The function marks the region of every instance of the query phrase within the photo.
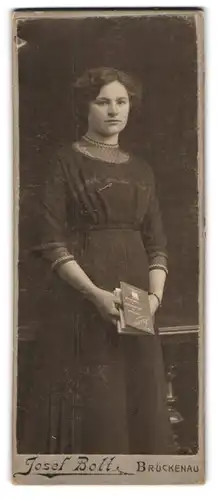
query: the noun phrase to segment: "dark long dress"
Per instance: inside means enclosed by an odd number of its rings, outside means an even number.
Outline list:
[[[51,175],[46,184],[41,226],[40,250],[54,270],[50,271],[46,302],[41,306],[53,311],[46,323],[40,327],[35,351],[34,382],[31,387],[20,447],[20,453],[120,453],[165,454],[174,452],[173,442],[166,404],[166,389],[160,341],[158,334],[152,337],[118,335],[114,326],[103,320],[95,306],[60,278],[54,268],[74,257],[93,282],[99,287],[112,291],[118,286],[121,280],[148,291],[148,274],[150,265],[162,264],[166,258],[165,240],[155,190],[152,170],[146,163],[132,157],[126,163],[112,164],[85,156],[73,150],[71,145],[62,147],[57,162],[51,164]]]

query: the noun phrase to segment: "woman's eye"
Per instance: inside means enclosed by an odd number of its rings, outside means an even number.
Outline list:
[[[95,101],[95,104],[99,106],[108,106],[110,103],[107,101]],[[116,104],[119,105],[124,105],[126,104],[126,100],[121,100],[123,99],[116,101]]]
[[[104,106],[108,104],[106,101],[96,101],[95,103],[99,106]]]

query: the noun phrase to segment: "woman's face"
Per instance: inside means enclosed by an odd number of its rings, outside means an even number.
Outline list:
[[[104,136],[111,136],[120,133],[125,127],[127,123],[130,106],[128,93],[124,85],[123,85],[118,81],[114,81],[103,86],[95,100],[90,103],[88,119],[88,130],[96,132]]]

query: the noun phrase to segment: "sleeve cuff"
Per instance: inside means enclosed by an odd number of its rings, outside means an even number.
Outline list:
[[[166,253],[160,252],[159,253],[153,254],[150,256],[149,263],[149,270],[157,269],[161,269],[164,270],[168,275],[168,257]]]
[[[159,264],[153,264],[149,266],[149,271],[151,271],[156,269],[163,270],[167,275],[168,273],[168,268],[166,266]]]
[[[52,270],[57,270],[61,265],[71,261],[75,259],[74,258],[71,254],[69,254],[58,258],[53,262],[51,266]]]
[[[40,248],[40,252],[44,259],[45,259],[50,262],[52,271],[61,265],[72,260],[75,260],[73,255],[69,252],[66,246],[62,243],[54,242],[55,243],[50,243],[42,244],[38,249]]]

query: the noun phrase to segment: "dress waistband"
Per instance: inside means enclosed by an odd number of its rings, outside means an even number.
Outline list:
[[[78,228],[78,231],[90,232],[97,231],[114,231],[112,230],[127,231],[140,232],[140,228],[138,226],[120,225],[93,225],[95,226],[90,226],[82,227]]]

